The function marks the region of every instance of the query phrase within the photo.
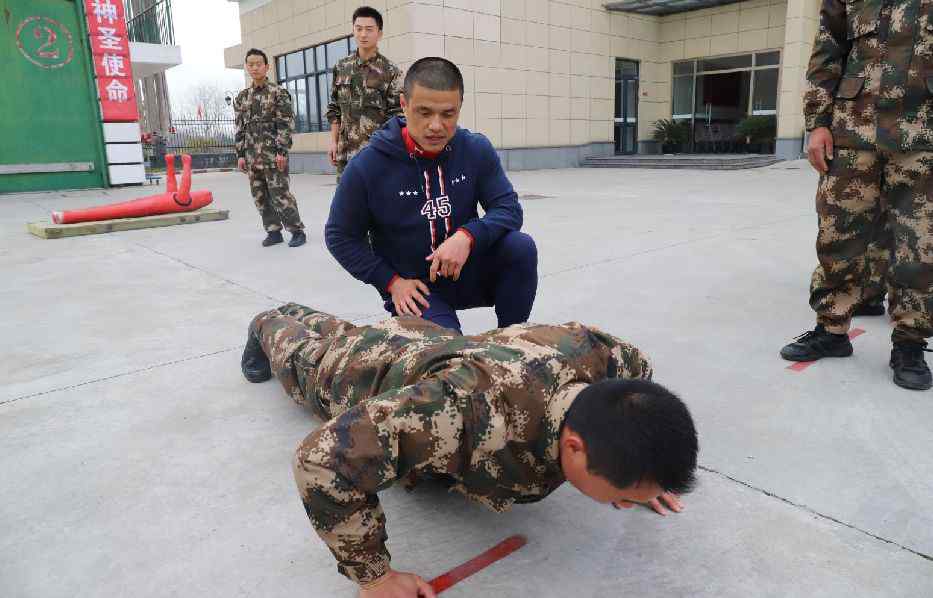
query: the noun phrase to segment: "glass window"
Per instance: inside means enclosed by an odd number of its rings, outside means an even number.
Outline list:
[[[756,66],[763,66],[778,65],[780,62],[780,51],[773,51],[775,52],[761,53],[757,54],[755,60]]]
[[[703,59],[699,61],[699,71],[703,72],[747,68],[752,66],[752,54],[746,55]]]
[[[638,73],[638,66],[637,62],[628,60],[620,60],[616,59],[616,79],[620,78],[624,76],[629,77],[637,77]]]
[[[285,56],[280,56],[277,60],[276,74],[279,81],[286,79],[286,75]]]
[[[351,53],[355,52],[358,48],[358,44],[355,38],[351,36],[349,39],[349,49],[350,53]]]
[[[625,108],[626,112],[625,117],[628,122],[636,122],[637,116],[638,84],[637,79],[627,79],[625,82]]]
[[[348,45],[346,39],[341,39],[327,44],[327,63],[328,69],[332,69],[337,63],[341,59],[348,55]]]
[[[672,113],[675,118],[690,118],[693,108],[693,76],[685,77],[674,77],[673,84]]]
[[[317,68],[318,72],[325,69],[326,64],[325,49],[326,46],[322,44],[315,48],[315,53]]]
[[[753,107],[753,114],[772,114],[776,112],[779,69],[763,69],[755,71]]]
[[[306,88],[306,92],[308,96],[308,112],[309,130],[315,131],[320,130],[320,113],[318,103],[318,92],[315,77],[308,77],[305,82]]]
[[[615,93],[614,116],[615,118],[619,119],[623,118],[622,111],[622,82],[619,80],[615,80]]]
[[[695,61],[691,60],[689,61],[675,62],[673,65],[673,75],[692,75],[695,71]]]
[[[296,132],[329,131],[329,125],[326,121],[326,112],[332,84],[332,68],[342,57],[347,56],[351,38],[344,38],[293,52],[275,59],[277,80],[290,92],[295,110]]]
[[[330,127],[326,117],[327,108],[330,98],[330,91],[331,87],[330,82],[333,76],[330,73],[326,74],[322,74],[317,77],[318,81],[318,89],[321,105],[321,130],[330,130]]]
[[[298,76],[304,73],[304,69],[303,52],[294,52],[286,56],[286,67],[287,75],[289,78]]]
[[[308,114],[307,101],[306,84],[305,79],[299,79],[295,81],[295,95],[297,108],[296,111],[296,130],[304,132],[309,130],[308,123]]]

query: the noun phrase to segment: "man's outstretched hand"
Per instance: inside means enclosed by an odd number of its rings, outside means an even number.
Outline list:
[[[662,516],[666,516],[668,512],[665,507],[671,512],[680,513],[684,508],[682,503],[677,495],[670,493],[663,493],[658,498],[652,499],[645,504],[626,501],[621,501],[612,503],[616,509],[628,509],[638,505],[646,506]]]
[[[438,276],[448,277],[454,280],[458,280],[460,273],[470,254],[472,243],[470,237],[462,231],[458,231],[447,239],[431,254],[425,260],[431,262],[430,273],[430,282],[436,282]]]
[[[436,598],[436,594],[428,583],[418,576],[413,574],[390,570],[386,575],[372,583],[369,588],[360,588],[359,598]]]

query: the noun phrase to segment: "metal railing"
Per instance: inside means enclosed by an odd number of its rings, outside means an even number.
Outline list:
[[[166,45],[175,45],[173,20],[172,19],[171,0],[162,0],[135,16],[127,24],[129,41]]]
[[[234,119],[198,120],[189,120],[179,119],[173,121],[172,128],[165,136],[165,148],[172,153],[234,153],[236,127]]]

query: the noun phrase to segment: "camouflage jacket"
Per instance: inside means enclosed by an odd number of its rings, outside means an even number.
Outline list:
[[[274,167],[274,158],[276,154],[287,155],[292,145],[292,135],[295,125],[294,110],[290,94],[286,89],[267,80],[264,85],[257,87],[252,85],[239,93],[234,102],[236,125],[235,147],[237,158],[245,158],[249,167],[258,169]]]
[[[354,52],[337,63],[333,70],[333,84],[326,116],[328,122],[340,124],[337,161],[344,164],[366,146],[371,135],[393,116],[401,114],[400,99],[402,83],[401,71],[381,53],[365,61],[360,59],[358,53]]]
[[[649,361],[637,348],[595,328],[572,323],[557,326],[524,324],[465,337],[421,319],[403,316],[374,325],[335,331],[319,342],[303,343],[293,356],[297,378],[295,398],[308,401],[323,417],[335,417],[308,437],[297,452],[296,474],[305,507],[314,527],[339,562],[338,571],[361,584],[381,576],[389,567],[384,514],[375,494],[397,481],[413,481],[424,475],[445,477],[454,489],[496,511],[508,510],[513,503],[539,501],[565,482],[559,462],[558,439],[564,415],[577,394],[590,383],[611,377],[651,379],[652,371]]]
[[[804,100],[807,131],[819,127],[831,127],[836,146],[853,149],[879,149],[885,151],[933,150],[933,0],[822,0],[820,23],[807,74],[808,85]]]

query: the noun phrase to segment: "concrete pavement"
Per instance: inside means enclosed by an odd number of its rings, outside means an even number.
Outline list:
[[[661,518],[645,510],[618,512],[588,501],[567,485],[547,500],[498,516],[433,487],[384,493],[394,565],[432,578],[516,532],[529,536],[529,546],[449,590],[444,596],[651,596],[704,598],[813,596],[841,598],[933,595],[933,394],[895,388],[887,364],[890,328],[884,318],[860,318],[854,358],[817,364],[800,373],[788,371],[777,350],[813,324],[806,290],[815,261],[813,195],[816,179],[804,162],[793,162],[759,170],[722,172],[579,169],[512,173],[513,184],[523,194],[546,196],[525,201],[525,227],[539,245],[541,282],[532,320],[546,322],[584,321],[642,346],[654,358],[657,381],[679,392],[692,408],[701,436],[701,482],[681,515]],[[354,596],[307,522],[290,473],[290,457],[297,443],[317,425],[310,413],[291,403],[274,382],[254,386],[243,381],[238,364],[249,319],[259,311],[294,299],[363,323],[384,317],[376,293],[346,276],[323,247],[322,227],[334,188],[332,177],[295,175],[292,182],[309,234],[308,246],[261,248],[262,231],[243,176],[236,173],[197,174],[194,187],[213,189],[219,207],[231,209],[230,221],[57,240],[39,240],[25,233],[25,222],[47,217],[49,211],[133,198],[149,188],[0,196],[0,307],[5,315],[0,327],[0,595],[15,597],[134,596]],[[492,310],[474,310],[462,318],[467,333],[494,327]]]

